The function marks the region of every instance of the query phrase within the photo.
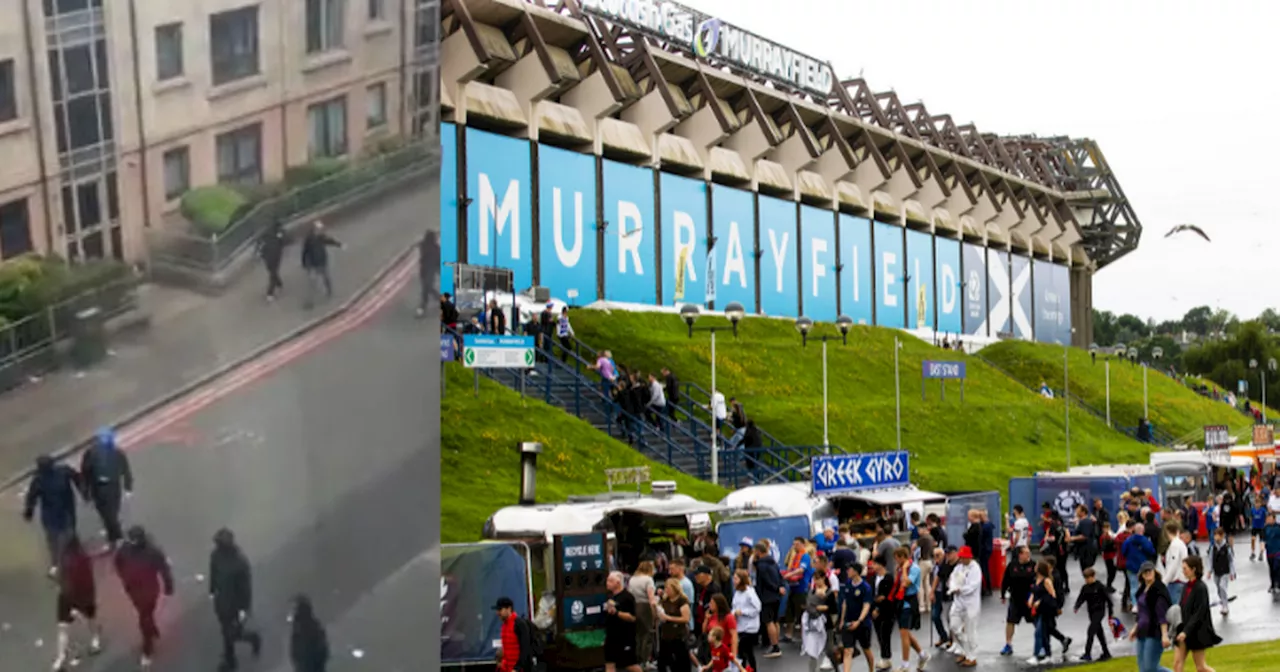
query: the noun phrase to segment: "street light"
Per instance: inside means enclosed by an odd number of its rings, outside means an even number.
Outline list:
[[[1096,364],[1096,357],[1099,350],[1099,346],[1096,342],[1092,342],[1089,347],[1089,352],[1091,356],[1091,363]]]
[[[718,441],[719,429],[716,425],[715,410],[713,406],[711,422],[711,482],[718,486],[719,464],[719,450]],[[738,325],[745,315],[745,308],[739,302],[731,302],[726,306],[724,313],[731,323],[735,339],[738,333]],[[680,315],[687,325],[689,337],[693,338],[694,328],[694,322],[699,318],[701,311],[696,304],[684,304],[680,310]],[[711,392],[713,396],[716,392],[716,333],[720,328],[712,326],[704,328],[710,333],[711,351]]]
[[[1130,346],[1127,351],[1128,357],[1132,365],[1137,363],[1139,353],[1138,348],[1134,346]]]
[[[1148,366],[1144,365],[1143,372],[1144,406],[1144,416],[1149,422],[1150,418],[1148,400]],[[1160,360],[1163,355],[1163,349],[1159,346],[1152,348],[1151,355],[1153,360]]]
[[[824,454],[830,454],[829,429],[828,361],[827,342],[831,335],[821,334],[822,351],[823,418],[823,440]],[[795,327],[802,337],[802,347],[807,346],[807,339],[815,324],[813,320],[805,316],[801,316],[795,320]],[[837,318],[836,325],[840,332],[843,344],[847,344],[847,335],[854,323],[852,319],[844,314]]]
[[[1069,374],[1068,370],[1069,348],[1068,344],[1063,344],[1064,382],[1064,419],[1067,469],[1069,470],[1071,466],[1070,429],[1070,407],[1071,405],[1069,387]],[[1070,331],[1073,336],[1076,331],[1073,327]]]

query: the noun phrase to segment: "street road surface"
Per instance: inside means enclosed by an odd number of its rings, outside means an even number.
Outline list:
[[[405,599],[416,587],[402,584],[392,613],[369,613],[367,592],[392,577],[405,575],[404,568],[436,544],[436,527],[421,524],[421,512],[438,511],[425,484],[438,476],[439,454],[425,451],[436,428],[427,404],[438,404],[438,385],[426,373],[435,363],[436,344],[413,314],[417,293],[415,268],[400,277],[408,285],[369,321],[256,380],[164,427],[140,432],[151,436],[129,447],[137,484],[136,495],[125,505],[126,524],[145,524],[171,558],[177,585],[176,597],[162,606],[160,645],[155,670],[212,670],[218,662],[219,640],[204,582],[213,532],[224,525],[232,529],[254,566],[254,617],[266,640],[262,661],[251,664],[244,651],[242,669],[274,670],[286,662],[289,598],[300,591],[312,595],[322,621],[341,624],[360,617],[360,627],[337,627],[331,634],[335,669],[371,669],[352,653],[368,649],[379,670],[421,669],[422,648],[399,647],[393,652],[376,644],[399,635],[405,641],[421,641],[431,599],[438,598],[438,585],[422,586],[422,599]],[[5,670],[45,670],[53,659],[55,589],[44,575],[47,566],[38,525],[25,525],[20,517],[20,491],[0,492],[0,656]],[[136,622],[104,557],[98,561],[99,595],[107,632],[107,652],[81,669],[111,672],[136,669]],[[82,508],[80,530],[87,537],[98,532],[97,516]],[[368,645],[351,638],[369,637],[378,634]]]

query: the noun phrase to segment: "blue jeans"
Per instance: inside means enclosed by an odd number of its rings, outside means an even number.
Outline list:
[[[1045,619],[1042,617],[1037,617],[1035,621],[1033,653],[1036,657],[1042,657],[1046,658],[1051,657],[1051,648],[1050,635],[1046,627]]]
[[[1138,638],[1136,644],[1136,649],[1138,664],[1138,672],[1170,672],[1169,668],[1161,667],[1160,661],[1163,650],[1162,643],[1159,637],[1153,638]]]
[[[1170,594],[1171,605],[1180,605],[1182,596],[1186,584],[1183,582],[1173,582],[1167,584],[1168,590]]]
[[[1129,579],[1130,599],[1130,604],[1137,606],[1137,594],[1140,584],[1139,576],[1137,571],[1126,569],[1126,573]]]

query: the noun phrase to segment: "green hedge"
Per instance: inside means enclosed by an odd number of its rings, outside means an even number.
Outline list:
[[[193,189],[184,194],[181,201],[181,211],[183,216],[194,226],[198,233],[208,236],[220,234],[227,229],[250,201],[239,191],[226,185],[211,185]]]
[[[7,322],[14,322],[93,289],[122,281],[130,277],[131,270],[124,264],[114,261],[96,261],[78,264],[67,264],[58,258],[26,255],[0,264],[0,327]]]

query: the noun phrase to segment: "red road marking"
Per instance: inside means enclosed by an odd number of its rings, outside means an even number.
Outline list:
[[[214,380],[205,388],[197,390],[128,425],[120,431],[120,446],[126,450],[139,448],[143,442],[155,437],[170,426],[191,416],[230,394],[268,375],[314,350],[320,346],[349,332],[366,322],[391,301],[399,290],[407,284],[417,263],[416,257],[412,255],[395,268],[386,280],[371,295],[334,321],[314,331],[264,354],[259,358],[234,369],[221,378]]]

